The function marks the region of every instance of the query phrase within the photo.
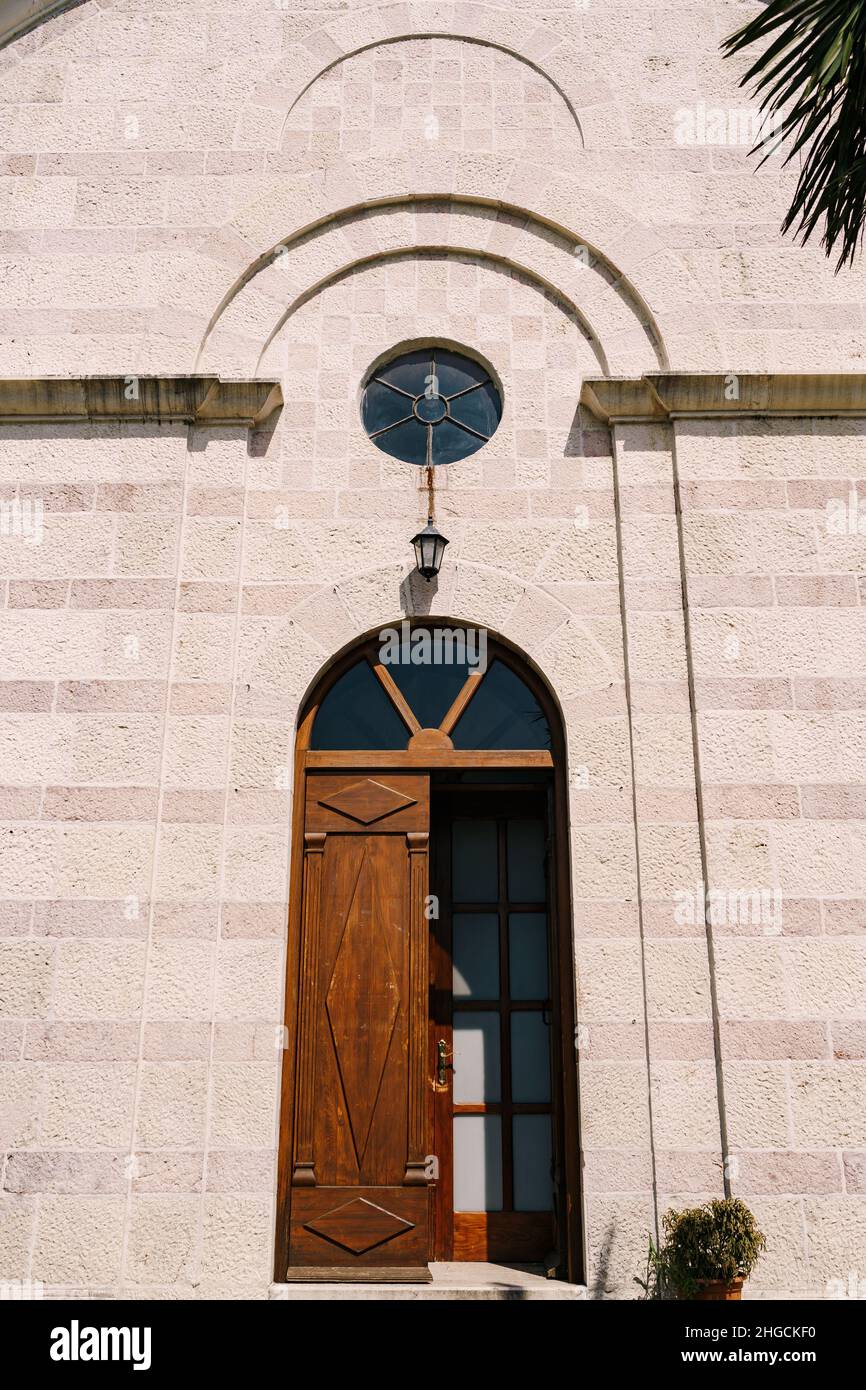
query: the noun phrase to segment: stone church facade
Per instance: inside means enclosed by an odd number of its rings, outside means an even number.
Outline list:
[[[866,1277],[866,565],[863,265],[835,275],[817,247],[799,248],[778,233],[795,176],[772,161],[757,174],[738,117],[748,104],[718,46],[747,12],[736,4],[357,3],[352,0],[88,0],[72,5],[0,2],[0,556],[2,560],[0,934],[0,1278],[91,1297],[264,1298],[282,1290],[278,1157],[295,1045],[285,998],[304,983],[289,909],[300,871],[294,741],[300,711],[337,656],[402,618],[483,627],[548,688],[564,728],[566,812],[558,854],[567,864],[575,1055],[577,1252],[567,1282],[590,1297],[631,1298],[661,1212],[731,1191],[750,1204],[769,1240],[750,1295],[821,1298]],[[435,585],[414,574],[410,539],[428,516],[424,470],[387,453],[365,434],[359,401],[372,369],[399,353],[438,344],[485,365],[500,392],[502,418],[488,444],[436,472],[436,522],[450,541]]]

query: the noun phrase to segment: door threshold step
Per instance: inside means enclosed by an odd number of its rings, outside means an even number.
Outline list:
[[[486,1263],[433,1263],[429,1266],[432,1277],[430,1282],[421,1284],[373,1283],[275,1283],[270,1286],[269,1299],[283,1301],[311,1301],[325,1300],[358,1301],[488,1300],[499,1301],[574,1301],[587,1299],[587,1287],[549,1278],[529,1267],[509,1266]]]

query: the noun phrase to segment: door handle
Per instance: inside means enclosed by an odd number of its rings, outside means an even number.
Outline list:
[[[449,1066],[448,1058],[453,1056],[453,1050],[449,1050],[444,1039],[440,1039],[437,1043],[437,1085],[444,1087],[446,1084],[446,1070],[450,1069],[453,1070],[453,1066]]]

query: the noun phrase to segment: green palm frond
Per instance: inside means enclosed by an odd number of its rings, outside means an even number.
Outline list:
[[[761,105],[764,132],[755,149],[764,150],[762,164],[776,148],[788,146],[784,164],[801,155],[802,162],[794,196],[781,228],[784,233],[792,229],[804,244],[823,222],[822,244],[828,256],[838,252],[837,271],[853,261],[866,225],[866,0],[771,0],[763,12],[727,39],[723,46],[726,57],[757,44],[769,42],[741,80],[740,86],[749,86]]]

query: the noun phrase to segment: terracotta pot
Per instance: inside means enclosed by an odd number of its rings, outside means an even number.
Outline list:
[[[742,1277],[729,1282],[714,1280],[700,1281],[699,1288],[692,1296],[693,1300],[712,1301],[741,1301],[744,1281]]]

